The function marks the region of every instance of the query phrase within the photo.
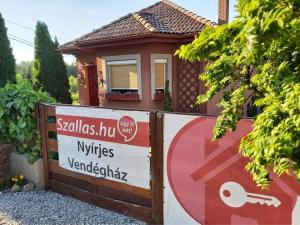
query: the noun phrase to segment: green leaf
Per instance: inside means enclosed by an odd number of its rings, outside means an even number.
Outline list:
[[[281,175],[293,169],[299,178],[300,176],[300,77],[300,16],[300,1],[288,1],[284,3],[280,0],[264,1],[237,0],[238,16],[230,23],[218,27],[203,30],[193,42],[180,47],[176,54],[183,59],[193,61],[209,62],[205,68],[205,72],[199,78],[205,82],[207,88],[206,93],[197,97],[197,103],[202,104],[209,101],[213,98],[218,101],[217,105],[221,111],[214,129],[214,139],[222,138],[229,131],[235,130],[238,122],[246,112],[254,116],[253,130],[240,144],[241,153],[246,157],[250,158],[250,162],[246,168],[252,175],[257,185],[266,189],[270,183],[268,168],[272,168],[274,174]]]

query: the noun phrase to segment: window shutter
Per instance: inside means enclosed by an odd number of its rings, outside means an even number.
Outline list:
[[[165,65],[167,64],[163,63],[155,63],[155,88],[158,89],[164,89],[164,85],[165,81],[164,82],[165,72]]]
[[[137,65],[109,65],[109,72],[111,79],[111,89],[138,89],[137,74]]]

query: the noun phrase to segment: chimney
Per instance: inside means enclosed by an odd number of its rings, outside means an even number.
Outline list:
[[[218,21],[219,25],[221,25],[227,23],[228,23],[229,19],[229,0],[218,0]]]

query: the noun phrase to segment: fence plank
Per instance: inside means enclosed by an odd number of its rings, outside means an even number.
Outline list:
[[[49,159],[49,171],[58,174],[75,178],[83,180],[90,183],[95,184],[99,186],[103,186],[111,188],[113,188],[120,191],[124,190],[128,192],[133,193],[139,196],[149,199],[153,198],[150,190],[148,190],[132,186],[126,184],[98,178],[78,173],[59,167],[58,162],[58,161]]]
[[[111,187],[99,186],[97,184],[85,181],[85,180],[80,179],[55,173],[50,172],[50,179],[52,179],[81,189],[100,195],[117,200],[147,207],[151,207],[152,202],[151,199],[138,195],[134,193],[123,190],[117,190]]]
[[[49,131],[57,132],[56,123],[46,123],[46,130]]]
[[[44,121],[47,121],[48,118],[46,117],[51,116],[55,116],[56,114],[56,107],[52,105],[44,105],[45,119]]]
[[[38,112],[39,124],[40,133],[42,140],[42,152],[44,167],[45,184],[45,188],[48,189],[49,185],[49,179],[48,162],[47,143],[47,136],[45,126],[45,118],[44,109],[44,105],[40,103],[37,108],[38,108]]]
[[[97,189],[97,185],[90,182],[88,182],[84,180],[70,177],[71,176],[60,175],[62,174],[52,172],[50,171],[49,173],[50,179],[56,180],[56,181],[70,185],[90,192],[96,193]]]
[[[151,153],[151,158],[152,180],[152,216],[154,224],[163,224],[163,113],[160,112],[156,113],[152,112],[150,115],[151,144],[152,148]]]
[[[48,136],[47,138],[47,151],[51,151],[55,152],[59,151],[57,150],[58,148],[58,142],[56,140],[52,139],[51,140]],[[46,132],[47,134],[47,131]]]
[[[151,223],[152,212],[151,208],[141,206],[127,203],[109,198],[89,192],[57,181],[50,179],[50,188],[55,191],[73,197],[82,201],[90,203],[109,210],[113,211],[142,220],[148,223]]]

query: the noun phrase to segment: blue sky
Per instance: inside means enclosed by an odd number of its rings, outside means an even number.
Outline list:
[[[0,11],[2,15],[7,21],[5,21],[11,38],[19,37],[33,44],[34,36],[34,31],[35,25],[38,20],[42,21],[46,23],[52,36],[57,36],[61,43],[72,40],[80,36],[131,12],[137,11],[158,1],[159,0],[8,0],[0,0]],[[218,0],[173,0],[173,2],[201,16],[217,22],[217,14]],[[18,62],[25,60],[33,60],[33,47],[11,40],[11,43],[15,57]],[[234,7],[236,0],[230,0],[230,16],[231,20],[235,16]],[[67,62],[74,62],[74,57],[66,57]],[[21,27],[15,24],[16,23],[25,27]]]

